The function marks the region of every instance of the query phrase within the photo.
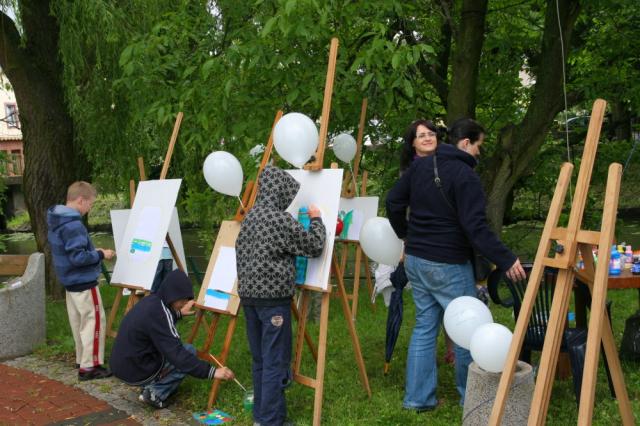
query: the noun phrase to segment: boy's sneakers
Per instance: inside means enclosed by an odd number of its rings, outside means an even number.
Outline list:
[[[101,366],[97,366],[89,370],[83,371],[79,371],[78,376],[79,381],[85,381],[110,377],[112,374],[109,369],[107,369]]]
[[[168,405],[166,401],[161,400],[152,392],[148,388],[144,388],[142,392],[139,396],[139,400],[155,408],[160,409],[166,408]]]

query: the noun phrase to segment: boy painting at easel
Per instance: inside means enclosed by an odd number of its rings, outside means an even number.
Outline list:
[[[252,355],[252,367],[254,391],[253,417],[255,422],[261,425],[284,425],[286,417],[286,404],[283,390],[290,380],[291,348],[291,303],[295,290],[295,256],[318,257],[323,251],[326,234],[319,209],[312,205],[308,209],[311,222],[308,231],[286,211],[298,192],[300,185],[291,175],[273,166],[266,166],[259,178],[259,190],[255,204],[244,219],[236,244],[236,252],[238,279],[238,291],[245,314],[248,340]]]

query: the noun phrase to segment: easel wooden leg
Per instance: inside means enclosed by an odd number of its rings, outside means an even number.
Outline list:
[[[591,313],[589,324],[584,368],[578,419],[578,424],[591,424],[593,413],[601,340],[604,344],[606,357],[609,366],[622,420],[624,425],[631,425],[635,423],[624,381],[624,378],[606,311],[606,299],[608,272],[608,261],[609,245],[614,235],[617,209],[622,171],[622,166],[618,164],[612,164],[609,169],[601,230],[599,242],[599,249],[604,255],[596,268],[593,283],[590,287],[592,294]],[[585,253],[591,248],[584,245],[579,246]]]
[[[368,396],[371,397],[371,390],[369,385],[367,373],[362,354],[359,340],[352,317],[348,302],[346,291],[344,285],[342,274],[337,274],[338,287],[342,304],[344,314],[351,337],[354,349],[355,358],[358,365],[363,386],[367,392]],[[337,260],[334,255],[333,259],[334,265],[337,265]]]
[[[534,262],[519,315],[517,319],[511,344],[500,380],[491,414],[489,424],[493,426],[500,426],[508,393],[515,374],[515,370],[535,301],[539,288],[544,268],[541,262]],[[569,163],[565,163],[561,169],[541,239],[537,251],[536,259],[541,259],[548,253],[551,247],[551,235],[553,228],[558,222],[569,185],[573,166]]]
[[[195,339],[196,336],[204,315],[204,310],[198,310],[196,314],[196,316],[194,324],[192,328],[189,336],[186,342],[192,344]]]
[[[232,339],[236,328],[237,316],[234,316],[229,319],[229,322],[227,328],[227,332],[225,338],[219,360],[221,364],[226,365],[227,358],[230,350],[231,344]],[[214,379],[212,387],[209,396],[207,408],[212,409],[216,401],[221,381],[220,379]]]
[[[559,352],[565,325],[572,288],[574,275],[572,270],[560,270],[557,278],[556,285],[542,353],[540,360],[540,367],[538,373],[533,397],[531,406],[534,407],[531,411],[529,417],[529,425],[542,425],[545,423],[551,391],[554,382],[555,370],[557,365]]]
[[[359,295],[360,274],[362,255],[362,249],[358,243],[356,246],[356,252],[354,272],[353,284],[352,309],[351,307],[354,322],[356,320],[358,307]]]
[[[366,283],[368,288],[369,299],[371,302],[372,311],[376,312],[376,306],[374,296],[374,288],[372,280],[371,273],[369,266],[369,258],[363,253],[363,259],[366,279]]]
[[[122,287],[119,287],[115,296],[114,301],[110,310],[106,328],[107,332],[107,336],[115,338],[117,335],[117,331],[113,330],[113,326],[122,297],[123,289]]]
[[[306,328],[303,331],[304,339],[311,352],[314,359],[317,363],[317,350]],[[297,307],[295,301],[292,301],[291,306],[292,311],[294,318],[299,325],[300,323],[301,313],[299,312]],[[306,325],[306,319],[308,312],[308,298],[307,303],[306,312],[304,316],[305,320],[305,327]]]
[[[297,322],[296,342],[295,344],[294,351],[293,374],[295,376],[300,374],[300,370],[303,346],[303,338],[305,341],[308,337],[306,329],[306,323],[307,319],[310,295],[308,291],[302,289],[300,303],[301,304],[300,311],[296,318]],[[315,357],[316,363],[318,359],[317,351]]]
[[[321,422],[321,418],[323,398],[324,378],[327,345],[328,325],[328,321],[330,302],[330,293],[322,293],[321,311],[318,344],[318,355],[316,371],[314,405],[313,426],[320,426]]]

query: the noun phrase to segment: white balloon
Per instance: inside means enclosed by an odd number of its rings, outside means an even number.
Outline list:
[[[477,298],[469,296],[461,296],[449,303],[445,311],[443,320],[445,329],[450,338],[458,345],[469,350],[471,338],[476,329],[481,325],[493,322],[492,314],[486,305]]]
[[[286,161],[299,168],[303,167],[315,152],[318,145],[318,139],[319,135],[316,125],[310,118],[303,114],[294,112],[282,116],[275,126],[273,133],[274,146],[279,155]]]
[[[481,368],[489,372],[498,373],[502,372],[509,350],[513,336],[511,331],[506,327],[500,324],[494,323],[484,324],[477,328],[471,339],[470,348],[470,352],[473,359]]]
[[[380,263],[394,266],[398,264],[402,255],[403,243],[396,235],[387,218],[379,217],[374,217],[365,222],[360,231],[359,239],[362,249],[369,258]]]
[[[203,173],[206,181],[210,187],[219,192],[228,195],[235,196],[239,196],[242,188],[243,178],[243,172],[240,163],[236,157],[229,153],[224,151],[217,151],[209,154],[205,160],[203,167]]]
[[[350,135],[345,133],[341,133],[333,139],[333,150],[337,158],[344,162],[350,162],[354,157],[356,153],[357,149],[356,142],[354,138]]]

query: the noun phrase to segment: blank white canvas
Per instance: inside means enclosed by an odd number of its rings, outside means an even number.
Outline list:
[[[207,286],[208,289],[218,290],[228,293],[232,293],[234,285],[237,279],[236,256],[235,247],[221,247],[217,257],[211,277]]]
[[[324,250],[321,256],[314,258],[309,257],[305,284],[326,290],[328,286],[335,237],[335,233],[338,214],[343,173],[343,169],[324,169],[319,171],[295,170],[286,170],[301,184],[300,190],[287,210],[297,221],[298,209],[303,206],[307,207],[311,204],[315,204],[322,212],[322,220],[327,231]]]
[[[117,255],[120,256],[120,247],[129,217],[131,210],[129,209],[124,209],[122,210],[111,210],[110,212],[112,227],[112,231]],[[177,208],[174,207],[169,227],[169,234],[179,258],[187,273],[188,271],[182,237]],[[173,263],[173,269],[177,269],[177,265],[175,261]]]
[[[339,210],[348,213],[349,211],[353,211],[352,218],[352,222],[348,229],[347,240],[359,241],[359,237],[360,231],[364,223],[369,219],[377,216],[378,205],[379,201],[379,197],[355,197],[353,198],[341,198]]]
[[[112,283],[150,289],[168,230],[180,187],[181,179],[166,179],[139,182],[134,203],[129,216],[122,240],[117,247],[117,256],[112,278]]]

